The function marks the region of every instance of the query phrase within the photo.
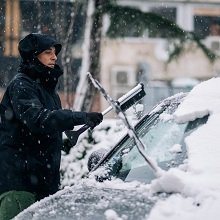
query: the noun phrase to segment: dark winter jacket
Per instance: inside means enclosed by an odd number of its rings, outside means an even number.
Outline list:
[[[37,59],[29,63],[24,60],[21,65],[19,72],[11,82],[7,88],[0,105],[1,120],[0,123],[0,193],[12,190],[20,190],[35,193],[38,199],[40,199],[54,193],[58,190],[60,180],[59,173],[62,142],[62,131],[73,129],[74,125],[84,124],[85,120],[83,120],[85,113],[76,112],[61,109],[61,103],[59,98],[55,91],[55,87],[62,72],[57,64],[54,69],[42,65]]]

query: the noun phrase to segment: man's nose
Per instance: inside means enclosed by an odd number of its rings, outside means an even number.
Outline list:
[[[53,58],[51,59],[56,61],[57,59],[57,57],[55,53],[53,53],[52,57]]]

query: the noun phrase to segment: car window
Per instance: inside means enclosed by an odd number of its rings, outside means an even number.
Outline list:
[[[156,161],[161,168],[166,170],[172,167],[182,164],[186,156],[186,150],[184,142],[184,137],[194,129],[200,125],[206,123],[207,117],[204,119],[198,119],[193,122],[178,124],[171,117],[167,120],[170,116],[165,113],[163,113],[155,116],[152,121],[147,120],[143,123],[141,125],[137,130],[138,135],[146,146],[145,150],[146,154]],[[128,138],[119,145],[116,152],[110,157],[105,165],[106,170],[108,170],[109,175],[114,176],[121,179],[125,181],[129,181],[136,180],[143,182],[149,182],[155,177],[154,173],[138,151],[138,150],[132,138]]]

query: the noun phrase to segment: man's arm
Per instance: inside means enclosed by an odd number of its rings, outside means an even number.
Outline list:
[[[15,115],[15,118],[19,120],[24,124],[34,133],[40,133],[47,134],[53,133],[59,131],[61,132],[67,130],[71,130],[75,125],[86,124],[93,126],[99,124],[102,120],[102,113],[97,113],[75,112],[66,109],[52,110],[44,108],[41,102],[38,97],[37,90],[33,86],[31,82],[23,80],[22,83],[19,81],[14,82],[14,83],[9,91],[9,94],[11,99],[11,103],[13,107],[13,111]]]

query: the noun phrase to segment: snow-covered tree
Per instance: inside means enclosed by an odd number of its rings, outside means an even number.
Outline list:
[[[87,21],[85,33],[84,51],[83,64],[81,71],[79,85],[76,92],[76,99],[74,105],[74,109],[79,110],[86,111],[90,111],[92,107],[93,101],[95,98],[96,93],[96,89],[90,84],[88,82],[86,78],[86,73],[89,71],[95,78],[100,79],[100,48],[101,40],[104,9],[110,2],[109,0],[88,0]]]

